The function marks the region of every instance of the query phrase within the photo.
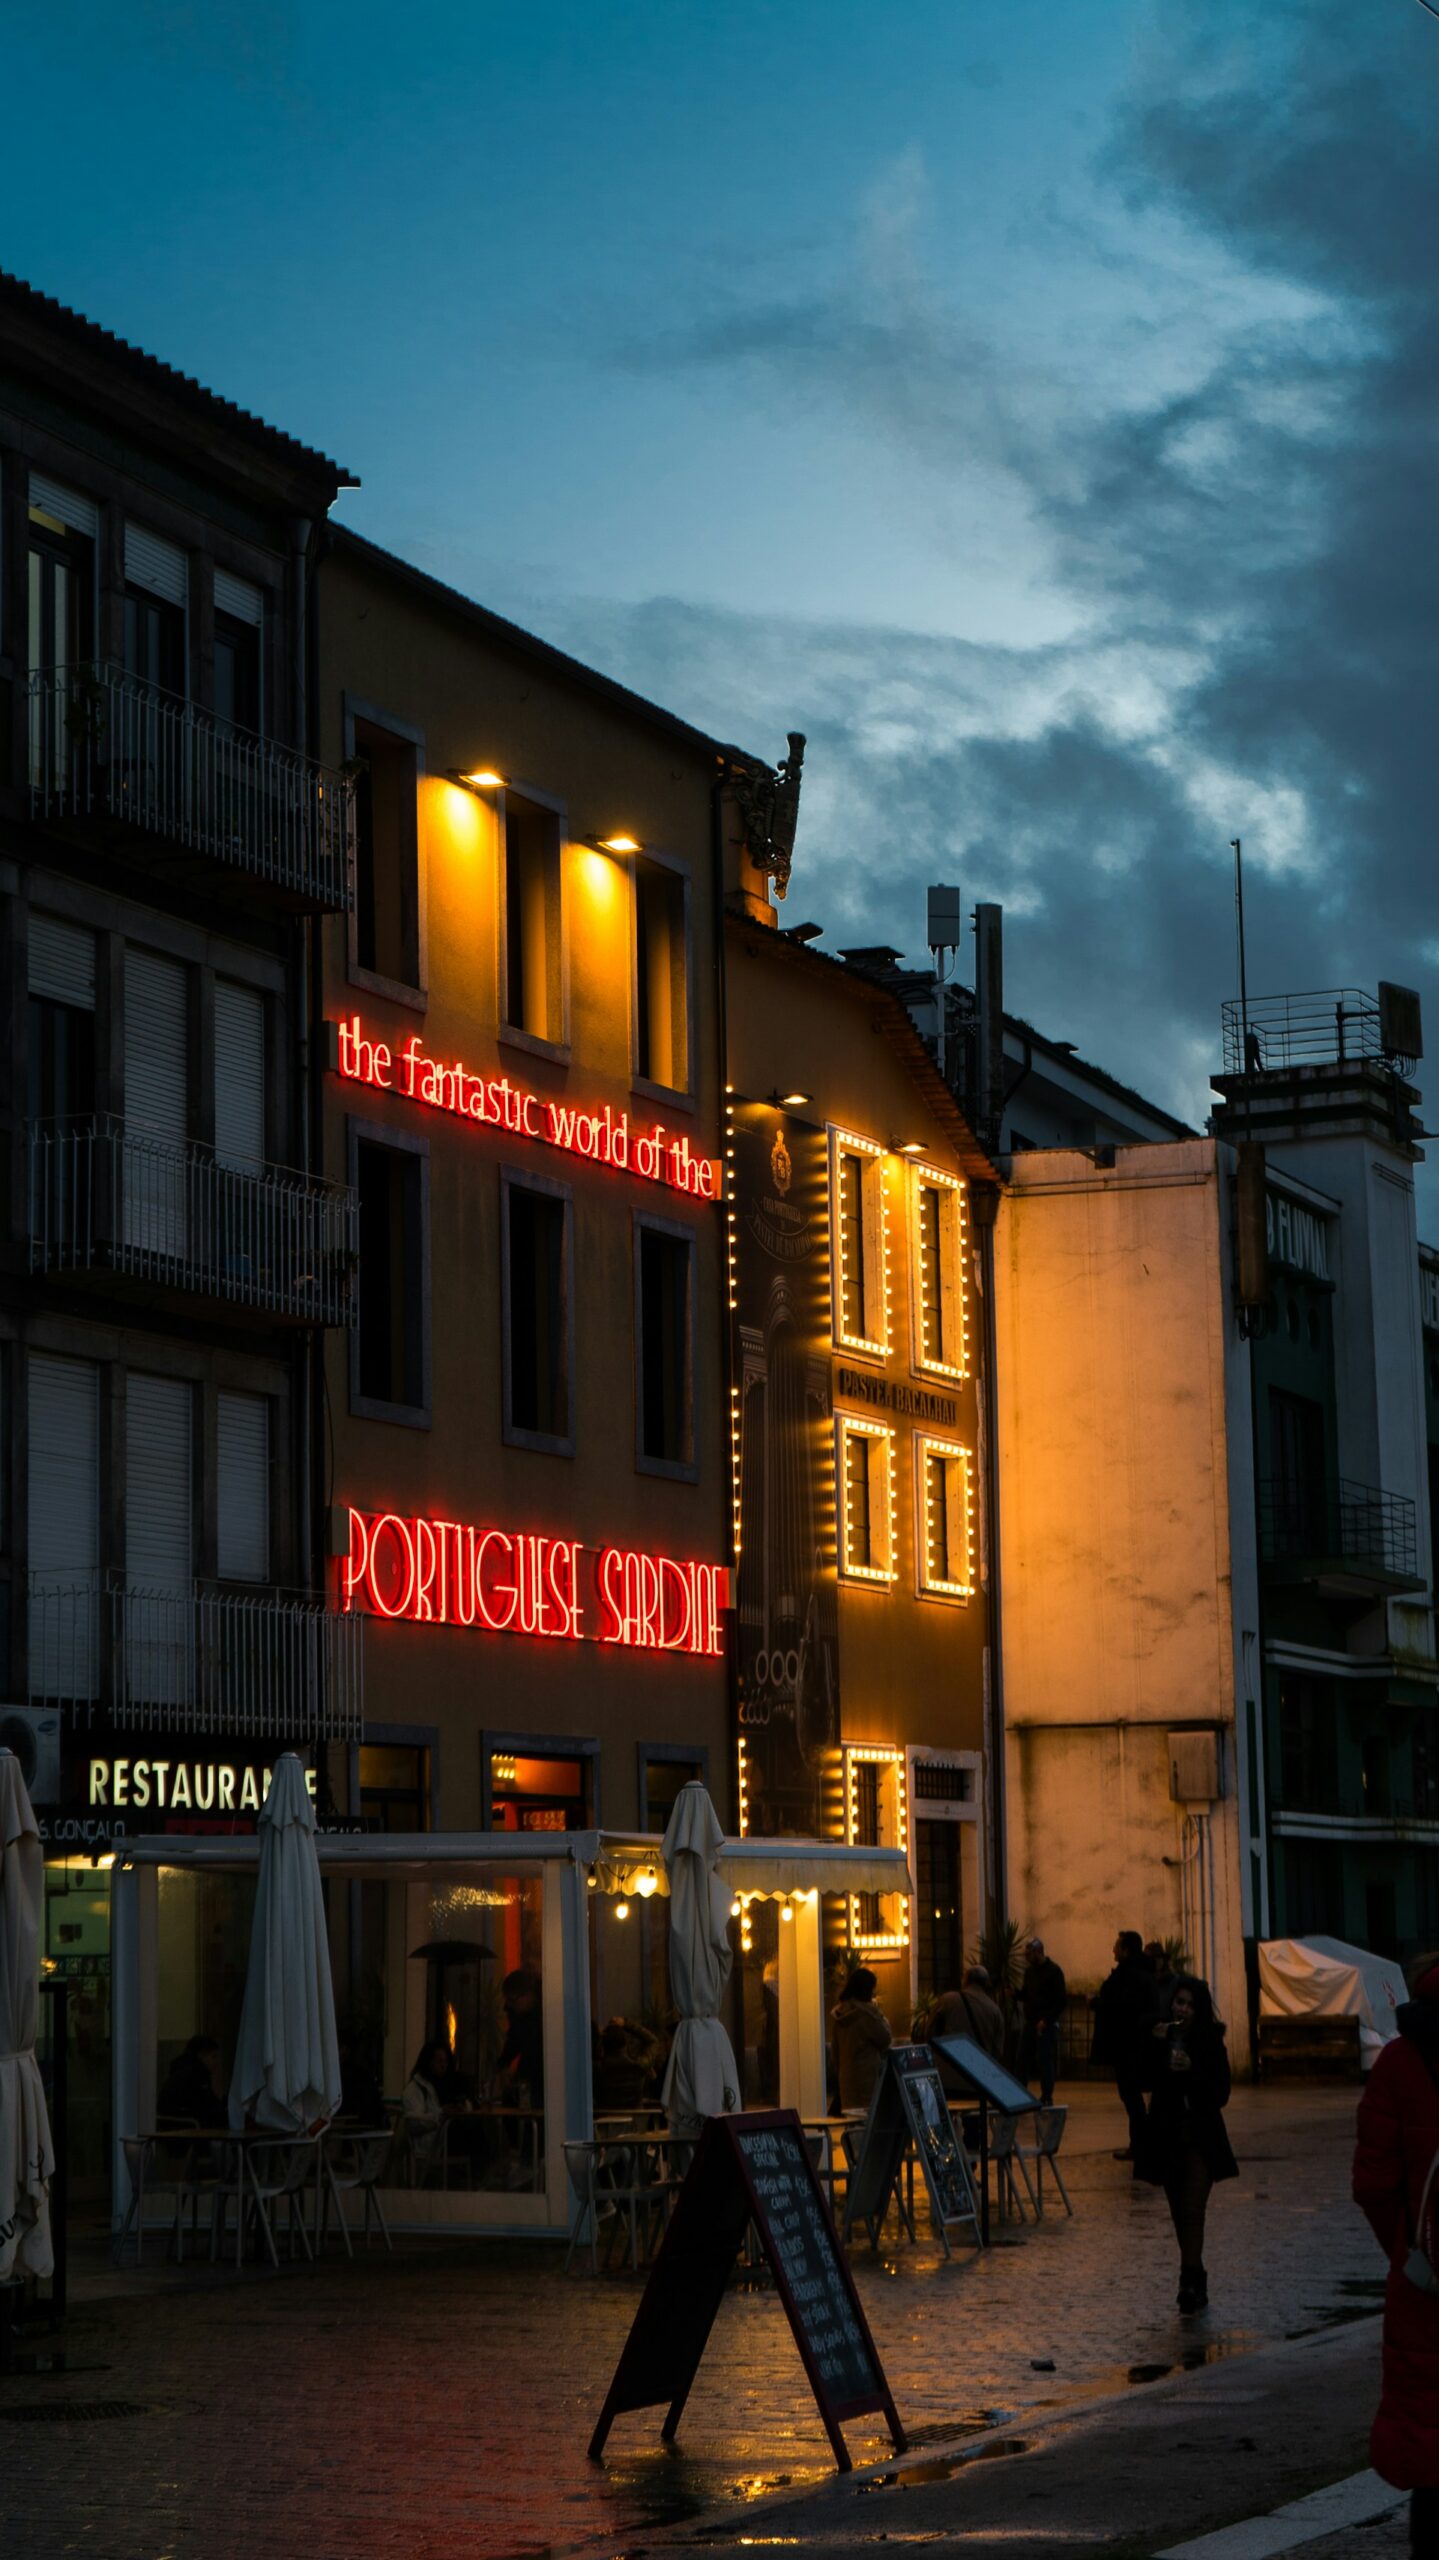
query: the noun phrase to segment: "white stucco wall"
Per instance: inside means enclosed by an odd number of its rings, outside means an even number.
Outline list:
[[[1147,1938],[1179,1933],[1184,1909],[1185,1814],[1170,1798],[1167,1735],[1178,1726],[1209,1725],[1221,1729],[1224,1794],[1213,1810],[1212,1975],[1237,2063],[1247,2058],[1235,1683],[1242,1638],[1231,1583],[1226,1353],[1241,1355],[1226,1291],[1228,1154],[1209,1139],[1119,1149],[1112,1169],[1060,1150],[1019,1156],[1000,1209],[996,1257],[997,1368],[1010,1908],[1043,1935],[1076,1987],[1092,1987],[1108,1968],[1115,1930],[1133,1926]],[[1245,1624],[1254,1628],[1251,1537],[1243,1550]],[[1233,1452],[1247,1488],[1247,1451]],[[1241,1385],[1235,1420],[1248,1422]]]

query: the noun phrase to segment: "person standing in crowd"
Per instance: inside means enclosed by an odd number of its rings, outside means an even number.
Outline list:
[[[544,2101],[544,2051],[540,1977],[534,1970],[523,1966],[506,1974],[500,1989],[508,2030],[496,2061],[497,2073],[511,2074],[514,2096],[522,2086],[528,2093],[527,2104],[542,2109]]]
[[[932,2043],[937,2037],[967,2037],[977,2043],[986,2054],[1003,2061],[1006,2033],[1004,2014],[993,1996],[990,1973],[983,1965],[973,1964],[964,1972],[963,1988],[949,1990],[938,1997],[924,2022],[924,2037]],[[951,2085],[950,2065],[940,2056],[941,2076],[947,2088]]]
[[[1059,2023],[1068,1996],[1064,1973],[1056,1961],[1047,1955],[1042,1939],[1033,1936],[1026,1944],[1025,1963],[1018,1994],[1023,2023],[1020,2058],[1020,2077],[1026,2084],[1038,2078],[1042,2105],[1052,2105],[1059,2058]]]
[[[1155,1988],[1154,1996],[1157,2013],[1160,2018],[1167,2017],[1173,1992],[1179,1976],[1162,1943],[1156,1940],[1145,1943],[1143,1953],[1151,1972]]]
[[[866,2110],[885,2067],[885,2057],[893,2040],[890,2025],[877,2004],[877,1977],[868,1967],[853,1967],[832,2013],[837,2086],[841,2112]]]
[[[1383,2320],[1382,2394],[1370,2441],[1373,2466],[1390,2485],[1411,2491],[1411,2548],[1416,2555],[1439,2551],[1439,2288],[1439,2243],[1439,2175],[1429,2182],[1439,2148],[1439,1954],[1430,1953],[1409,1968],[1413,1998],[1397,2009],[1397,2033],[1373,2063],[1358,2110],[1352,2192],[1390,2261]]]
[[[1136,2141],[1136,2176],[1164,2189],[1180,2250],[1179,2310],[1185,2314],[1208,2306],[1208,2284],[1204,2261],[1205,2218],[1213,2184],[1239,2174],[1222,2115],[1232,2088],[1223,2024],[1216,2018],[1208,1985],[1196,1976],[1177,1977],[1166,2017],[1151,2023],[1141,2076],[1153,2094],[1148,2114]]]
[[[1129,2124],[1128,2145],[1114,2153],[1115,2159],[1135,2162],[1146,2119],[1145,2088],[1145,2041],[1155,2021],[1154,1979],[1144,1958],[1142,1937],[1134,1930],[1122,1930],[1114,1942],[1114,1967],[1093,2001],[1096,2013],[1091,2059],[1110,2065]]]

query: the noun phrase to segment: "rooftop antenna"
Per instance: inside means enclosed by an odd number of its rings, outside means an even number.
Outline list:
[[[935,964],[937,1023],[937,1062],[941,1076],[946,1079],[946,961],[952,963],[963,934],[961,893],[957,886],[932,885],[927,892],[927,944]]]
[[[1241,1061],[1246,1083],[1254,1062],[1251,1056],[1247,995],[1246,951],[1243,896],[1241,839],[1237,837],[1231,841],[1235,857],[1235,900],[1242,1045]],[[1248,1123],[1248,1098],[1246,1092],[1246,1127]]]
[[[1262,1066],[1256,1042],[1252,1046],[1248,1012],[1241,838],[1230,840],[1235,857],[1235,897],[1242,1050],[1241,1058],[1245,1137],[1237,1148],[1236,1243],[1238,1312],[1241,1335],[1251,1340],[1263,1330],[1269,1289],[1265,1155],[1263,1145],[1255,1146],[1252,1127],[1253,1079]]]

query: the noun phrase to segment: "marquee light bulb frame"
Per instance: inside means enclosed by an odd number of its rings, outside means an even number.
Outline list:
[[[898,1575],[898,1543],[896,1477],[896,1431],[890,1424],[840,1411],[835,1416],[836,1447],[835,1456],[842,1530],[839,1571],[843,1578],[882,1587],[893,1587]],[[851,1550],[854,1530],[846,1444],[851,1437],[883,1445],[885,1453],[884,1494],[886,1562],[880,1566],[855,1561]],[[875,1512],[873,1484],[871,1480],[870,1514],[872,1538]]]
[[[917,1586],[922,1595],[968,1603],[975,1589],[975,1521],[973,1452],[966,1444],[921,1433],[915,1435],[917,1482],[917,1510],[920,1534],[917,1543]],[[961,1541],[965,1562],[964,1580],[930,1576],[931,1536],[934,1510],[929,1464],[931,1456],[960,1465],[962,1485],[962,1518]]]
[[[916,1371],[965,1384],[971,1375],[971,1352],[968,1279],[969,1229],[967,1188],[962,1180],[928,1162],[910,1162],[912,1263],[914,1275],[913,1364]],[[933,1258],[925,1234],[921,1195],[926,1188],[936,1190],[952,1202],[955,1225],[953,1248],[953,1291],[959,1330],[959,1358],[957,1363],[931,1357],[926,1350],[925,1315],[931,1291],[942,1316],[946,1283],[942,1238],[937,1272],[929,1269]]]
[[[885,1149],[881,1143],[831,1123],[829,1133],[830,1225],[832,1244],[832,1328],[835,1347],[882,1360],[890,1356],[893,1338]],[[879,1303],[882,1310],[882,1332],[879,1337],[852,1333],[845,1326],[844,1313],[849,1251],[840,1174],[841,1160],[847,1154],[868,1162],[877,1187],[877,1205],[874,1223],[878,1246]],[[859,1251],[862,1258],[865,1250],[865,1178],[862,1174]]]
[[[909,1851],[909,1822],[906,1756],[902,1747],[845,1743],[842,1747],[845,1765],[845,1835],[848,1846],[877,1846],[886,1844],[859,1841],[859,1792],[858,1769],[861,1764],[878,1765],[892,1770],[896,1789],[896,1819],[900,1846]],[[863,1900],[858,1894],[847,1896],[850,1944],[858,1952],[899,1955],[908,1950],[911,1936],[910,1897],[902,1894],[895,1896],[900,1912],[900,1927],[894,1931],[866,1931],[863,1926]]]

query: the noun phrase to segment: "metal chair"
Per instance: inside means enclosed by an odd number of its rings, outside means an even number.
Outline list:
[[[1043,2179],[1046,2165],[1057,2186],[1067,2214],[1073,2218],[1073,2207],[1059,2165],[1058,2154],[1067,2120],[1067,2105],[1036,2108],[1033,2119],[1035,2138],[1033,2144],[1017,2146],[1016,2157],[1037,2216],[1043,2215]],[[1032,2181],[1029,2163],[1033,2163],[1034,2176]]]
[[[190,2208],[192,2249],[198,2248],[198,2212],[202,2197],[211,2198],[212,2207],[222,2192],[222,2171],[203,2128],[193,2121],[169,2120],[153,2134],[120,2138],[130,2184],[130,2199],[112,2248],[117,2265],[133,2228],[137,2268],[142,2262],[146,2202],[148,2197],[172,2197],[175,2205],[169,2240],[177,2263],[183,2263],[186,2206]]]
[[[306,2190],[315,2179],[320,2136],[279,2136],[246,2143],[241,2207],[242,2219],[251,2212],[264,2238],[272,2265],[278,2270],[279,2260],[270,2208],[283,2202],[286,2207],[288,2256],[293,2260],[297,2233],[306,2258],[313,2261],[315,2253],[305,2221],[303,2201]]]
[[[373,2215],[388,2251],[393,2245],[379,2191],[384,2179],[393,2139],[388,2128],[345,2131],[329,2130],[321,2145],[321,2207],[316,2242],[317,2252],[323,2249],[328,2232],[331,2202],[348,2255],[354,2255],[343,2196],[360,2192],[364,2200],[363,2236],[368,2249]]]

